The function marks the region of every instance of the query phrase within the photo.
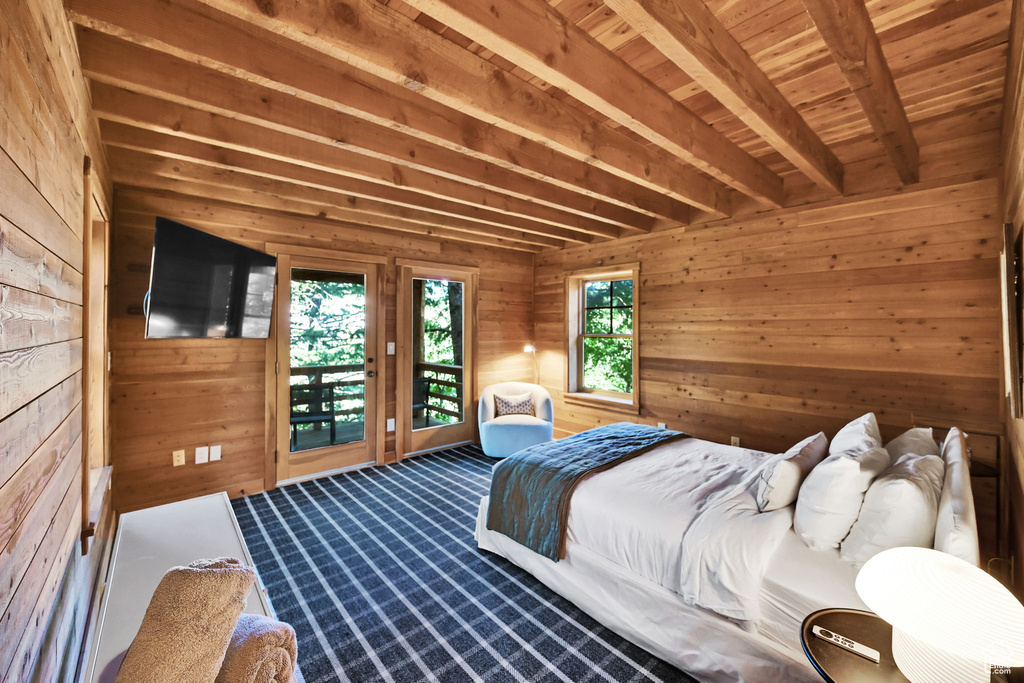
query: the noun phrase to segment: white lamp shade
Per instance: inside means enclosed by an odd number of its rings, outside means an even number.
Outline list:
[[[997,580],[982,570],[952,555],[926,548],[901,547],[880,552],[865,563],[856,580],[857,592],[866,605],[893,627],[893,655],[902,673],[914,683],[927,683],[951,680],[989,682],[992,667],[1024,666],[1024,606]]]

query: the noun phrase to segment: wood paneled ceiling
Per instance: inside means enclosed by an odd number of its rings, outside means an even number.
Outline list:
[[[531,251],[579,244],[919,182],[922,154],[914,132],[920,125],[999,107],[1003,92],[1010,0],[685,0],[116,0],[65,0],[78,29],[79,47],[116,185],[357,225],[397,235],[412,233]]]

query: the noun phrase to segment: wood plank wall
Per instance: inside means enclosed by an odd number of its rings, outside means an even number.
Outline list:
[[[1020,0],[1014,0],[1012,14],[1012,30],[1008,57],[1006,95],[1006,108],[1003,124],[1004,177],[1003,182],[1003,220],[1014,225],[1017,235],[1024,227],[1024,101],[1024,3]],[[1007,424],[1010,458],[1010,479],[1009,486],[1011,514],[1011,526],[1013,530],[1012,549],[1015,553],[1015,586],[1018,596],[1024,595],[1024,420],[1011,418]],[[1024,307],[1017,313],[1024,314]]]
[[[0,0],[0,319],[0,665],[1,680],[68,680],[76,669],[104,544],[97,544],[90,559],[81,557],[79,538],[82,520],[82,293],[85,156],[94,158],[99,203],[109,206],[107,174],[70,25],[59,0],[30,1]],[[104,516],[103,534],[112,527],[109,513]]]
[[[860,188],[855,196],[599,245],[539,254],[537,262],[535,314],[541,381],[555,397],[556,429],[563,434],[622,419],[664,423],[702,438],[728,443],[729,436],[739,436],[746,447],[778,451],[821,429],[831,436],[844,422],[874,410],[887,438],[914,424],[959,425],[970,431],[998,434],[1002,432],[999,267],[999,103],[920,122],[914,129],[922,149],[922,183],[900,190],[869,169],[883,166],[862,141],[865,163],[849,186]],[[641,411],[639,416],[584,407],[565,400],[565,273],[622,262],[641,263],[640,347]],[[855,150],[837,150],[842,158],[858,155]]]
[[[387,341],[396,340],[396,257],[478,266],[481,270],[479,301],[479,388],[498,381],[534,379],[533,358],[521,351],[532,335],[533,260],[527,253],[409,235],[386,234],[336,222],[226,204],[168,192],[123,188],[116,190],[111,283],[110,342],[113,355],[111,392],[115,505],[120,512],[223,490],[233,495],[263,490],[266,450],[264,421],[265,347],[264,340],[145,340],[141,303],[148,284],[154,217],[159,214],[260,249],[268,242],[388,256],[385,297]],[[395,417],[395,365],[393,356],[386,358],[386,418]],[[222,443],[222,461],[198,465],[193,462],[195,446]],[[172,467],[172,450],[186,448],[187,465]],[[395,435],[389,434],[384,448],[394,459]]]

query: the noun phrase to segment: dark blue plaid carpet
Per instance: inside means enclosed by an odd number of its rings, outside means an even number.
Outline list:
[[[307,683],[335,681],[693,681],[677,669],[614,634],[510,562],[477,549],[473,535],[478,504],[488,487],[492,460],[483,456],[478,447],[469,446],[422,456],[391,466],[370,468],[290,486],[232,501],[239,523],[279,619],[294,625],[298,638],[299,664]]]

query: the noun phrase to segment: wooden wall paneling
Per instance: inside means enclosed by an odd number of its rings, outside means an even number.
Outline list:
[[[1024,91],[1024,2],[1013,0],[1012,6],[1010,42],[1008,52],[1004,102],[1005,106],[1002,122],[1002,157],[1003,167],[1001,213],[1003,220],[1013,225],[1014,234],[1019,235],[1024,228],[1024,106],[1021,102],[1021,95]],[[1018,597],[1024,596],[1024,419],[1015,419],[1007,412],[1008,447],[1003,480],[1008,496],[1006,513],[1009,518],[1009,552],[1014,561],[1014,588]],[[1018,310],[1018,315],[1024,315],[1023,308]],[[1012,381],[1004,377],[1004,382]]]
[[[864,411],[876,410],[885,435],[891,437],[914,423],[955,424],[986,433],[999,433],[1001,416],[998,393],[1000,371],[999,326],[997,183],[990,179],[968,181],[955,177],[917,191],[838,200],[741,219],[723,219],[703,226],[545,253],[537,257],[535,321],[541,382],[556,396],[556,426],[563,435],[609,421],[613,415],[565,402],[564,281],[573,270],[639,261],[642,269],[640,344],[641,422],[662,421],[701,437],[723,442],[735,434],[749,447],[780,451],[811,432],[835,430]]]
[[[148,285],[154,216],[163,215],[273,253],[362,260],[379,263],[383,285],[384,334],[379,340],[379,396],[385,410],[378,429],[378,462],[394,459],[394,434],[384,432],[384,419],[395,416],[395,356],[386,356],[384,344],[395,339],[394,259],[398,256],[436,262],[442,253],[454,263],[481,269],[480,297],[498,319],[507,320],[511,333],[490,322],[480,325],[479,369],[482,378],[530,380],[533,368],[523,360],[522,346],[532,338],[532,254],[411,235],[407,237],[360,230],[358,226],[324,219],[308,220],[276,212],[171,193],[118,189],[115,206],[111,283],[112,415],[114,472],[113,487],[117,509],[123,511],[224,489],[233,495],[261,490],[278,479],[269,442],[267,392],[273,381],[274,359],[262,340],[143,340],[142,297]],[[215,443],[223,444],[223,460],[196,466],[192,458],[195,446]],[[188,465],[171,466],[171,452],[179,447],[188,450]]]

